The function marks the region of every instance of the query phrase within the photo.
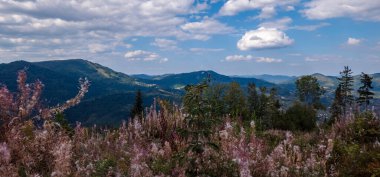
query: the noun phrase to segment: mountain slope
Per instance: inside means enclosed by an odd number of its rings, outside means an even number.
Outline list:
[[[250,78],[254,78],[263,80],[269,82],[277,84],[279,84],[293,80],[298,77],[292,76],[281,75],[277,75],[261,74],[263,75],[259,75],[243,76],[239,76],[241,77]]]
[[[174,74],[158,76],[153,76],[149,77],[145,75],[140,75],[140,80],[146,83],[154,84],[159,86],[163,88],[182,90],[186,85],[199,83],[209,78],[211,79],[211,82],[219,83],[223,83],[238,82],[241,86],[246,87],[250,83],[255,83],[259,87],[263,86],[268,87],[273,87],[276,85],[263,80],[252,78],[232,77],[219,74],[213,71],[198,71],[194,72],[177,74]]]
[[[186,85],[199,83],[210,77],[211,83],[223,83],[238,82],[245,91],[248,83],[254,83],[259,87],[277,88],[279,94],[282,98],[285,104],[289,104],[296,99],[295,95],[296,89],[295,82],[298,77],[281,77],[289,80],[276,84],[260,79],[247,77],[227,76],[219,74],[213,71],[200,71],[187,73],[159,75],[160,76],[138,75],[130,76],[113,70],[95,63],[79,59],[72,60],[50,61],[32,63],[23,61],[19,61],[6,64],[0,64],[0,84],[5,84],[13,91],[17,90],[16,80],[17,72],[22,69],[26,69],[29,83],[33,82],[38,79],[44,83],[45,87],[43,93],[43,105],[50,106],[63,102],[72,97],[77,93],[79,78],[87,77],[91,82],[90,90],[82,102],[77,106],[68,110],[65,114],[71,123],[79,121],[86,125],[98,124],[105,125],[119,125],[120,121],[128,119],[130,110],[134,101],[135,90],[139,89],[143,92],[144,106],[150,106],[155,97],[163,98],[179,102],[181,97],[184,93],[184,88]],[[317,78],[322,87],[326,89],[326,94],[322,97],[322,101],[326,106],[330,105],[334,96],[334,92],[339,82],[336,77],[316,73],[312,75]],[[380,99],[380,73],[372,74],[375,97]],[[358,74],[355,77],[355,91],[360,85],[360,78]],[[265,75],[265,79],[272,78],[279,78],[276,76]]]
[[[42,81],[45,86],[43,93],[43,101],[46,106],[50,106],[61,103],[74,96],[78,89],[78,79],[82,77],[87,77],[91,82],[90,88],[83,101],[77,106],[66,111],[65,113],[70,122],[74,123],[79,120],[85,125],[99,124],[106,125],[118,125],[120,121],[128,119],[129,115],[129,110],[134,102],[134,94],[137,89],[142,90],[146,106],[150,105],[154,97],[161,97],[173,100],[177,99],[177,96],[154,85],[142,83],[131,77],[94,63],[84,60],[77,59],[73,60],[51,61],[33,63],[22,61],[13,62],[8,64],[0,64],[0,83],[7,85],[14,92],[17,88],[16,81],[17,71],[27,68],[28,82],[32,82],[38,79]]]

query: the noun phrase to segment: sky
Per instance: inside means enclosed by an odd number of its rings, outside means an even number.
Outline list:
[[[18,60],[37,61],[72,59],[80,58],[101,64],[115,70],[129,74],[150,74],[179,73],[203,70],[213,70],[222,74],[231,75],[279,74],[284,75],[302,75],[316,73],[336,75],[348,64],[357,75],[361,72],[380,73],[380,0],[214,0],[15,0],[0,0],[0,63],[6,63]]]

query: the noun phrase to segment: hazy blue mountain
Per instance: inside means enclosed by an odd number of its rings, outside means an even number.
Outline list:
[[[314,73],[316,74],[312,74],[312,76],[316,77],[321,86],[325,89],[325,93],[322,98],[322,102],[327,106],[329,106],[333,100],[335,92],[335,90],[337,87],[339,83],[338,77],[334,76],[328,76],[318,73]],[[294,95],[296,91],[296,87],[295,82],[299,77],[295,78],[292,78],[294,79],[278,84],[278,87],[282,88],[287,90]],[[380,99],[380,73],[370,74],[373,78],[373,87],[374,87],[373,91],[375,94],[375,98]],[[360,79],[360,75],[354,75],[354,89],[353,94],[357,96],[357,89],[361,86]]]
[[[298,77],[294,76],[278,75],[263,74],[261,75],[251,75],[237,76],[237,77],[254,78],[263,80],[269,82],[273,83],[278,84],[290,81],[295,79],[296,78]]]
[[[275,84],[262,80],[254,78],[232,77],[224,75],[219,74],[213,71],[198,71],[194,72],[177,74],[172,74],[157,76],[146,76],[139,75],[135,77],[139,77],[141,82],[158,85],[162,88],[174,89],[179,90],[183,89],[186,85],[199,83],[209,78],[211,79],[211,82],[218,83],[224,83],[237,82],[244,87],[248,85],[248,83],[255,83],[259,87],[263,86],[268,87],[275,87]]]
[[[43,102],[47,107],[64,101],[74,96],[77,92],[79,78],[87,77],[91,82],[91,88],[81,104],[65,112],[67,118],[73,123],[79,121],[86,125],[98,124],[105,125],[119,125],[120,121],[128,119],[130,110],[134,101],[135,91],[139,88],[143,93],[145,106],[150,106],[154,98],[158,97],[179,102],[181,97],[184,93],[184,86],[191,84],[196,84],[210,78],[212,83],[223,83],[238,82],[245,91],[248,83],[254,83],[259,87],[276,88],[283,101],[284,104],[289,104],[296,99],[295,94],[296,90],[295,81],[300,77],[271,75],[264,75],[256,76],[257,78],[245,76],[227,76],[219,74],[213,71],[199,71],[187,73],[151,76],[143,74],[130,76],[113,70],[104,66],[84,60],[79,59],[38,62],[32,62],[18,61],[6,64],[0,64],[0,84],[5,84],[13,91],[17,90],[16,80],[17,72],[22,69],[26,69],[28,74],[28,82],[32,82],[38,79],[44,83],[45,87],[43,93]],[[321,85],[326,90],[326,94],[322,98],[323,103],[327,106],[329,106],[334,96],[334,92],[339,82],[336,77],[317,73],[312,75],[317,78]],[[376,94],[376,98],[380,98],[380,73],[372,74],[374,90]],[[359,75],[355,75],[355,90],[360,87],[360,79]]]

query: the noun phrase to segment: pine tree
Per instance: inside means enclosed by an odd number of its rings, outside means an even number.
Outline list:
[[[264,125],[266,125],[267,129],[270,128],[270,129],[273,128],[274,120],[277,120],[280,115],[280,111],[281,105],[279,99],[278,100],[277,89],[275,88],[271,88],[269,97],[268,98],[268,102],[266,110],[266,115],[264,121]]]
[[[334,100],[330,109],[331,117],[331,123],[339,119],[343,112],[343,99],[341,85],[339,84],[335,91],[335,96]]]
[[[137,118],[142,119],[143,115],[143,104],[142,93],[140,89],[136,92],[135,102],[133,107],[131,111],[131,118],[134,119],[135,117],[139,117]]]
[[[352,75],[353,72],[351,70],[348,66],[345,66],[343,71],[341,72],[340,73],[341,77],[337,79],[340,81],[341,91],[342,100],[343,114],[346,115],[347,109],[347,108],[351,106],[354,100],[354,98],[352,94],[353,88],[353,83],[354,79]]]
[[[365,109],[366,111],[368,106],[370,104],[370,100],[374,99],[373,98],[374,93],[372,92],[371,91],[372,88],[373,90],[372,81],[373,78],[369,76],[369,75],[362,72],[360,81],[361,79],[362,86],[358,89],[359,97],[357,100],[357,102],[361,105],[363,105],[364,103]]]
[[[253,83],[249,83],[248,86],[248,99],[247,97],[248,108],[249,116],[253,117],[257,116],[257,114],[259,107],[259,96],[256,89],[256,85]]]

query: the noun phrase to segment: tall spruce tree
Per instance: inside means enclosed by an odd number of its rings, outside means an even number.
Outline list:
[[[346,115],[347,111],[347,110],[352,104],[354,100],[354,97],[352,93],[353,89],[353,85],[354,79],[352,75],[353,72],[351,70],[348,66],[345,66],[343,71],[341,72],[340,73],[341,77],[337,79],[340,81],[341,91],[342,100],[343,114]]]
[[[365,104],[364,105],[366,111],[367,110],[369,103],[370,105],[370,100],[374,99],[373,98],[374,93],[372,92],[371,91],[372,88],[373,90],[372,81],[373,78],[369,76],[369,75],[362,72],[360,82],[361,80],[362,86],[358,89],[359,97],[357,100],[357,102],[361,105]]]
[[[259,107],[260,102],[258,93],[256,89],[256,85],[253,83],[249,83],[248,86],[248,98],[247,96],[248,112],[250,117],[253,118],[257,116],[257,114]]]
[[[137,117],[141,120],[143,116],[143,102],[142,93],[140,89],[138,90],[137,90],[135,98],[135,102],[133,107],[131,111],[131,117],[133,120],[136,116]]]
[[[343,110],[343,99],[341,85],[339,84],[335,91],[335,95],[334,100],[332,104],[330,109],[331,117],[330,121],[331,123],[337,120],[342,116]]]

